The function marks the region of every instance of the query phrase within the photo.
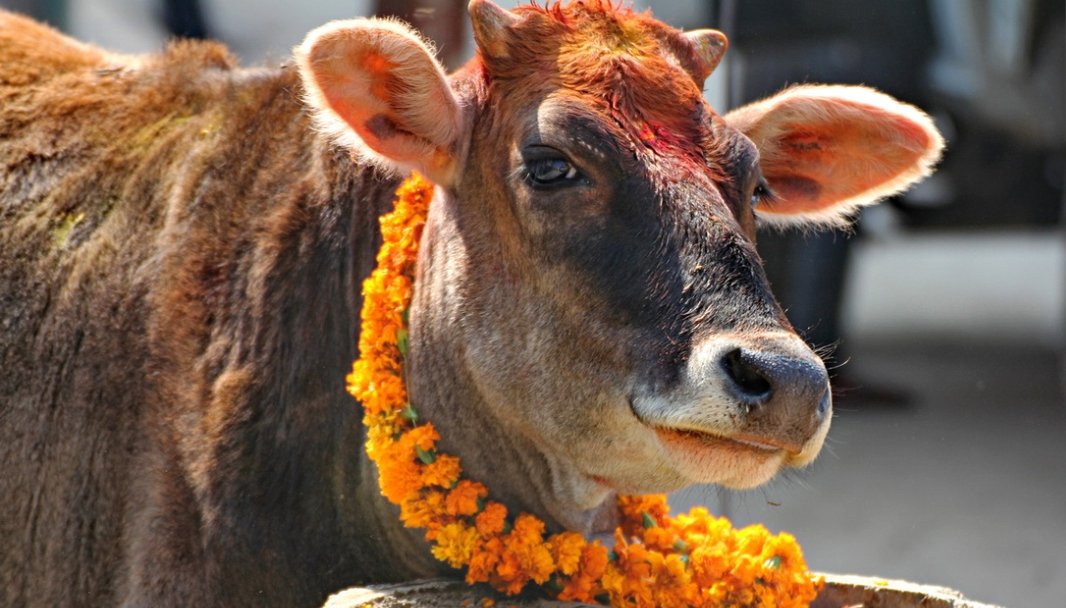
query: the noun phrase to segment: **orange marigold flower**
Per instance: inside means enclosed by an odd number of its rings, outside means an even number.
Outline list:
[[[366,384],[365,390],[356,395],[361,401],[365,411],[370,414],[374,414],[386,412],[395,407],[395,403],[403,403],[406,399],[406,391],[402,379],[393,373],[377,371],[373,373],[365,380]]]
[[[494,501],[486,504],[482,512],[477,515],[475,521],[475,525],[480,535],[486,537],[501,533],[504,529],[506,524],[507,508],[502,504]]]
[[[581,534],[574,532],[564,532],[553,536],[550,540],[551,551],[559,572],[565,575],[571,575],[575,573],[580,565],[583,551],[587,542]]]
[[[490,578],[499,562],[503,547],[502,539],[496,537],[492,537],[476,544],[469,563],[465,581],[471,584],[489,582]]]
[[[409,446],[412,450],[416,447],[426,452],[432,451],[440,437],[432,423],[426,423],[413,428],[406,432],[401,440],[404,444]]]
[[[401,505],[401,520],[407,528],[429,528],[434,529],[438,527],[438,521],[443,514],[444,493],[440,491],[430,490],[407,499]]]
[[[657,526],[664,527],[669,525],[669,508],[665,495],[648,495],[644,496],[625,496],[619,497],[618,504],[625,521],[626,533],[630,535],[639,535],[644,526],[644,515],[650,516]]]
[[[526,514],[521,514],[516,519],[513,529],[504,540],[505,547],[516,560],[518,568],[518,574],[523,575],[539,583],[545,582],[554,570],[555,566],[549,546],[543,539],[544,522],[533,516]]]
[[[435,461],[423,467],[422,478],[424,485],[448,488],[458,481],[461,471],[460,463],[458,458],[450,455],[443,454],[437,456]]]
[[[671,529],[660,527],[653,527],[643,531],[643,541],[645,545],[658,551],[670,553],[674,551],[676,543],[679,539],[677,534]]]
[[[510,594],[516,594],[531,580],[539,584],[545,583],[555,570],[555,564],[549,545],[543,538],[544,523],[536,517],[526,514],[518,515],[510,533],[503,537],[499,563],[496,567],[494,582],[498,589]]]
[[[527,543],[540,542],[545,528],[544,522],[533,516],[528,514],[521,514],[516,518],[512,532],[510,536]]]
[[[487,496],[488,491],[482,484],[463,479],[453,489],[448,492],[445,503],[445,508],[449,514],[459,516],[473,515],[479,511],[479,500]]]
[[[378,462],[379,474],[379,484],[381,492],[387,499],[396,504],[400,504],[422,488],[421,473],[420,467],[413,460],[405,459],[386,458]]]

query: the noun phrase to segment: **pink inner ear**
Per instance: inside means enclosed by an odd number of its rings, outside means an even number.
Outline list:
[[[418,169],[440,184],[451,180],[455,163],[454,147],[461,131],[461,116],[458,105],[443,71],[424,42],[411,30],[397,22],[358,19],[331,23],[310,33],[298,53],[301,63],[301,73],[312,95],[309,101],[319,110],[316,118],[326,131],[370,161],[394,169]]]
[[[771,152],[764,157],[763,173],[777,196],[766,211],[779,214],[800,214],[823,211],[876,190],[912,171],[931,146],[930,136],[921,125],[898,115],[886,112],[875,107],[834,99],[827,113],[804,112],[804,122],[785,125]]]

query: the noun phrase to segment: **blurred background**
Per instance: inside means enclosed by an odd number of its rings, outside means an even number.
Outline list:
[[[795,324],[815,346],[831,346],[837,413],[826,451],[812,469],[789,475],[753,492],[728,492],[707,486],[674,495],[675,509],[703,503],[741,525],[757,522],[798,536],[812,569],[900,578],[957,588],[973,599],[1010,606],[1060,606],[1066,596],[1066,401],[1063,397],[1063,354],[1066,349],[1066,240],[1063,223],[1066,158],[1066,19],[1063,0],[722,0],[694,1],[636,0],[633,4],[680,28],[717,27],[729,35],[732,50],[705,88],[710,102],[721,112],[800,81],[874,85],[933,114],[949,145],[936,175],[903,196],[864,211],[853,233],[761,234],[759,243],[775,290]],[[463,0],[0,0],[0,5],[32,14],[80,38],[118,51],[155,52],[172,36],[221,38],[246,63],[282,63],[307,31],[329,20],[376,13],[400,15],[436,39],[444,62],[456,67],[472,53]]]

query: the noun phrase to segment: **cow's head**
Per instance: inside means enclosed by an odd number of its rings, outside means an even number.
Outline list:
[[[943,142],[924,113],[869,89],[803,85],[720,117],[703,99],[702,85],[725,51],[725,37],[711,29],[686,33],[600,0],[506,11],[486,0],[469,4],[479,55],[463,69],[447,78],[422,40],[398,23],[367,20],[336,22],[313,32],[298,52],[308,90],[323,125],[370,162],[424,172],[440,186],[424,241],[418,295],[411,311],[415,344],[436,344],[435,354],[448,359],[460,381],[468,398],[481,402],[501,427],[537,446],[551,463],[567,462],[574,479],[625,492],[665,491],[700,481],[745,488],[765,481],[783,467],[806,465],[818,454],[831,420],[831,397],[824,363],[795,333],[771,294],[754,246],[756,224],[842,224],[857,208],[899,191],[929,173]]]

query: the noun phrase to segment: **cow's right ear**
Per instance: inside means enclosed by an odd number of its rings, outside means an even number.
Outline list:
[[[446,185],[453,181],[457,163],[456,152],[462,127],[462,115],[458,102],[428,44],[413,30],[398,21],[376,19],[355,19],[331,22],[312,31],[295,51],[309,104],[315,109],[319,126],[367,160],[382,166],[402,170],[417,169],[435,182]]]

